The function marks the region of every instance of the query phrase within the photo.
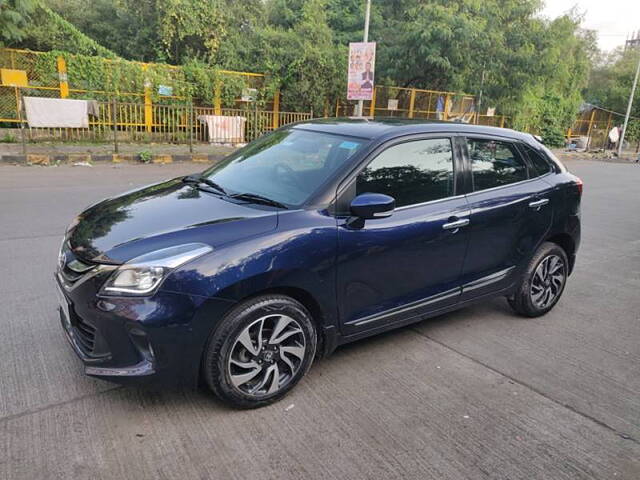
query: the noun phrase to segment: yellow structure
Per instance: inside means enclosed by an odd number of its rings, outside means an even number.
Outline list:
[[[19,107],[22,95],[56,98],[82,98],[97,99],[98,115],[90,117],[89,129],[28,129],[29,138],[39,138],[51,140],[113,140],[115,131],[134,140],[149,138],[159,141],[180,142],[207,140],[206,126],[197,120],[199,116],[208,115],[243,116],[247,118],[246,137],[248,141],[279,126],[311,118],[311,112],[280,112],[281,99],[280,92],[275,92],[272,109],[259,109],[242,103],[236,108],[227,108],[222,105],[223,88],[227,78],[240,76],[253,87],[260,87],[264,82],[265,74],[227,70],[218,70],[217,82],[214,88],[213,105],[204,105],[200,102],[176,95],[163,96],[159,102],[154,100],[153,74],[158,71],[176,72],[175,79],[179,83],[181,67],[129,61],[127,65],[139,68],[144,72],[144,83],[138,91],[125,85],[112,91],[90,90],[85,85],[78,83],[81,75],[74,75],[74,55],[44,56],[44,52],[0,48],[0,122],[17,125],[25,122]],[[113,59],[97,58],[109,65]],[[106,69],[107,74],[118,69]],[[170,72],[166,77],[174,78]],[[167,86],[177,86],[167,82]]]
[[[2,86],[17,87],[28,87],[28,79],[26,71],[22,70],[10,69],[2,68],[0,71],[0,77]]]
[[[23,94],[38,96],[64,98],[85,98],[93,96],[115,98],[119,104],[142,102],[141,118],[134,118],[130,115],[125,123],[142,123],[143,129],[149,132],[162,125],[157,124],[165,119],[162,115],[154,117],[156,109],[153,100],[153,85],[149,80],[145,81],[143,91],[130,91],[124,86],[113,91],[88,90],[82,85],[74,84],[73,66],[74,55],[68,54],[58,56],[48,72],[43,69],[42,62],[38,62],[44,52],[4,48],[0,48],[1,83],[0,88],[0,122],[17,123],[22,122],[18,106],[21,88],[29,88]],[[243,72],[228,70],[217,70],[222,78],[216,87],[214,107],[216,114],[221,114],[222,110],[221,94],[225,77],[238,76],[245,78],[250,85],[257,86],[256,82],[261,83],[265,77],[262,73]],[[168,65],[137,62],[127,62],[132,65],[138,65],[141,70],[160,69],[179,72],[181,67]],[[167,103],[173,104],[177,101],[189,101],[186,97],[176,95],[167,97]],[[112,63],[112,59],[102,58],[103,63]],[[132,114],[137,108],[128,108],[128,114]]]
[[[66,60],[61,56],[57,56],[57,67],[60,85],[60,98],[67,98],[69,95],[69,88],[67,71]]]

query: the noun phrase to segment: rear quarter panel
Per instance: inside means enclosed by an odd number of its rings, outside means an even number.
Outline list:
[[[549,238],[558,235],[566,234],[571,237],[574,247],[574,256],[579,247],[581,239],[581,217],[580,213],[581,193],[577,184],[579,180],[576,176],[567,171],[546,175],[543,180],[552,186],[552,198],[554,206],[554,217],[549,236]],[[573,268],[574,258],[570,258],[571,268]]]

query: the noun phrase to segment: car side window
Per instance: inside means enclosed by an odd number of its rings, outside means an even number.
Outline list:
[[[494,140],[469,138],[467,139],[473,179],[473,190],[478,191],[519,182],[527,179],[528,175],[526,163],[513,144]]]
[[[367,193],[381,193],[395,197],[397,207],[422,203],[447,197],[454,194],[454,172],[452,144],[450,139],[426,139],[406,142],[389,147],[376,157],[358,176],[356,182],[356,194]]]
[[[550,172],[552,169],[551,165],[547,159],[540,153],[534,149],[526,145],[523,145],[523,148],[529,157],[530,163],[536,176],[541,176],[545,174]]]

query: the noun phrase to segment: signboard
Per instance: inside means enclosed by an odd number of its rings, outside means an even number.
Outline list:
[[[257,89],[253,88],[244,88],[242,91],[242,95],[241,100],[245,102],[252,102],[256,100],[257,96]]]
[[[158,94],[162,96],[172,96],[173,94],[173,90],[171,86],[161,85],[159,85],[158,90]]]
[[[375,61],[375,56],[376,42],[358,42],[349,44],[348,79],[348,85],[347,100],[371,100],[373,95],[374,83]]]
[[[2,68],[4,69],[0,69],[0,79],[3,86],[26,87],[28,86],[27,72],[23,70],[7,69]]]
[[[388,99],[388,105],[387,109],[393,111],[399,110],[398,109],[398,99]]]

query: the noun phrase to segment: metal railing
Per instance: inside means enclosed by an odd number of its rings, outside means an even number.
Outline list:
[[[476,101],[475,96],[457,92],[430,90],[389,86],[375,86],[372,101],[365,101],[363,110],[364,114],[371,117],[378,116],[437,120],[444,121],[457,121],[485,125],[503,127],[507,126],[509,118],[502,115],[481,115],[475,112]],[[336,101],[335,108],[335,116],[348,116],[353,115],[356,102],[344,101]]]
[[[581,112],[566,133],[566,137],[569,142],[576,142],[581,140],[581,146],[587,149],[605,149],[612,146],[608,136],[609,133],[613,127],[622,125],[624,118],[624,114],[591,105],[591,107]],[[634,117],[631,118],[634,120],[640,120]]]
[[[111,101],[114,97],[121,103],[144,103],[147,107],[155,103],[184,104],[190,101],[187,97],[178,95],[159,96],[154,94],[154,90],[158,85],[153,86],[145,76],[147,72],[165,72],[163,83],[177,91],[190,85],[183,72],[182,67],[170,65],[117,60],[145,78],[143,86],[141,81],[135,85],[124,85],[116,81],[117,75],[112,74],[113,64],[116,60],[99,57],[85,57],[66,53],[53,56],[44,52],[4,48],[0,48],[0,68],[21,71],[27,76],[28,86],[0,85],[0,123],[9,124],[21,124],[21,119],[19,105],[21,96],[33,96],[57,98],[91,99],[105,101]],[[243,72],[227,70],[212,70],[210,75],[219,74],[215,87],[211,93],[213,97],[213,106],[219,115],[222,108],[222,92],[225,82],[232,77],[242,78],[245,86],[259,89],[263,87],[265,75],[261,73]],[[112,80],[103,84],[112,86],[107,90],[90,89],[90,85],[94,82],[89,75],[75,64],[82,57],[104,66],[104,75]],[[279,92],[275,92],[274,97],[266,104],[274,111],[279,111]],[[148,128],[154,123],[147,109],[146,123]],[[234,103],[238,106],[246,105],[238,98]],[[197,105],[203,104],[197,99],[193,99],[193,103]]]
[[[312,113],[290,112],[279,112],[245,108],[239,109],[204,107],[189,105],[169,105],[155,104],[151,105],[151,124],[147,120],[149,107],[145,104],[132,102],[119,102],[115,98],[111,101],[98,101],[98,116],[89,116],[89,128],[31,128],[23,121],[25,140],[31,142],[46,141],[135,142],[147,142],[187,144],[208,142],[213,143],[246,143],[282,125],[310,119]],[[209,132],[209,128],[215,125],[215,121],[225,124]],[[244,120],[233,121],[236,117]]]

